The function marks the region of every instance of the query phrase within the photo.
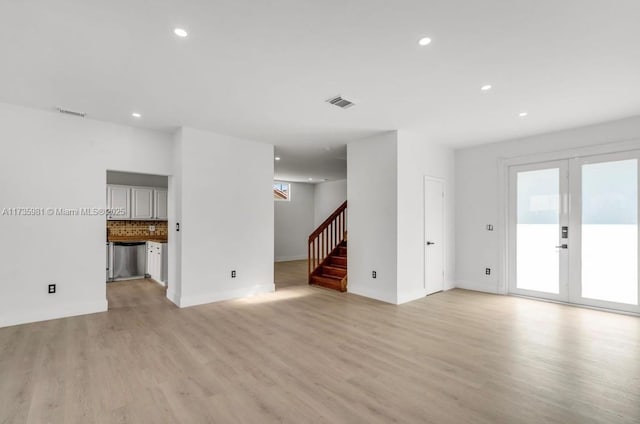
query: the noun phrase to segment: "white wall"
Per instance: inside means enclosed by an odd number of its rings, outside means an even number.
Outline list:
[[[291,201],[274,201],[275,217],[275,261],[283,261],[298,260],[307,258],[308,252],[307,242],[309,234],[345,201],[347,197],[347,180],[340,180],[317,184],[291,183]]]
[[[348,291],[354,293],[391,303],[397,303],[397,205],[396,200],[397,178],[397,132],[393,131],[347,144],[348,207]],[[377,271],[377,279],[372,278],[372,270]]]
[[[180,222],[181,234],[180,253],[182,263],[180,273],[176,279],[175,301],[182,307],[255,294],[274,290],[273,260],[274,256],[274,214],[272,185],[273,179],[273,145],[260,143],[183,127],[177,137],[178,154],[176,172],[180,186],[177,191],[181,199],[181,209],[174,218]],[[231,270],[236,270],[237,278],[231,278]]]
[[[302,183],[290,183],[290,201],[271,201],[274,203],[275,225],[275,261],[286,261],[306,259],[308,254],[308,237],[314,229],[313,221],[314,211],[314,185]]]
[[[314,200],[314,229],[324,222],[347,198],[347,180],[338,180],[321,183],[315,185]]]
[[[398,304],[425,296],[424,283],[424,177],[428,176],[443,179],[445,186],[445,236],[444,240],[445,274],[445,290],[454,287],[455,259],[455,177],[454,150],[430,143],[425,136],[401,131],[398,136],[398,198],[397,202],[398,216],[398,266]]]
[[[424,176],[440,178],[445,184],[445,289],[453,288],[454,284],[455,260],[455,157],[452,149],[432,144],[423,135],[400,131],[356,141],[348,144],[348,226],[349,238],[348,261],[348,291],[395,304],[411,301],[425,296],[424,281]],[[371,277],[371,270],[377,270],[377,280]]]
[[[491,292],[500,292],[504,285],[503,266],[500,250],[500,240],[504,231],[500,208],[501,203],[505,200],[500,192],[499,185],[500,161],[504,159],[548,152],[554,152],[590,146],[634,140],[640,141],[640,117],[636,117],[612,122],[515,140],[496,143],[456,151],[456,285],[460,287]],[[484,270],[488,267],[495,271],[489,276],[484,275]],[[494,225],[494,232],[486,231],[486,224]]]
[[[15,324],[102,311],[107,309],[105,278],[106,248],[106,228],[104,216],[64,216],[16,217],[1,214],[3,208],[106,208],[106,169],[164,175],[170,175],[172,166],[170,159],[171,137],[167,134],[4,104],[0,104],[0,290],[0,327]],[[46,292],[48,283],[57,283],[57,293],[51,295]]]

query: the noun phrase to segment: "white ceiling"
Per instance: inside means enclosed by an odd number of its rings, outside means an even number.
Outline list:
[[[89,117],[167,131],[185,125],[273,143],[283,160],[276,164],[278,178],[344,178],[344,144],[349,140],[387,130],[402,129],[422,133],[428,141],[457,147],[501,140],[640,114],[640,1],[636,0],[441,0],[390,1],[386,0],[153,0],[1,0],[0,5],[0,101],[48,109],[58,106],[87,112]],[[337,93],[358,103],[345,111],[323,102]],[[190,37],[181,40],[172,33],[175,26],[187,29]],[[434,39],[431,45],[421,48],[416,41],[425,35]],[[478,89],[487,82],[495,88],[485,94]],[[133,110],[142,113],[142,119],[131,118]],[[517,117],[520,111],[530,112],[526,118]]]

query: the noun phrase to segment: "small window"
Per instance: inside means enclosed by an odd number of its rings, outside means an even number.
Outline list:
[[[290,201],[290,183],[274,182],[273,186],[274,200],[285,201]]]

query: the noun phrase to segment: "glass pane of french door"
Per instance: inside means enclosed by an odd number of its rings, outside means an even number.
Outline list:
[[[633,159],[583,164],[581,168],[582,191],[581,196],[581,298],[633,305],[638,305],[638,159]]]
[[[558,248],[560,244],[560,228],[563,218],[561,205],[562,183],[561,175],[564,168],[560,166],[554,167],[547,167],[539,169],[531,169],[527,166],[512,173],[512,183],[515,189],[515,225],[511,227],[515,232],[515,265],[515,286],[513,291],[528,292],[536,292],[557,295],[561,293],[561,283],[563,260]]]

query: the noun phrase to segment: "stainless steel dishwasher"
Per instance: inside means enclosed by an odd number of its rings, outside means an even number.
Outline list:
[[[146,267],[146,242],[114,242],[113,247],[113,281],[140,278],[144,278]]]

